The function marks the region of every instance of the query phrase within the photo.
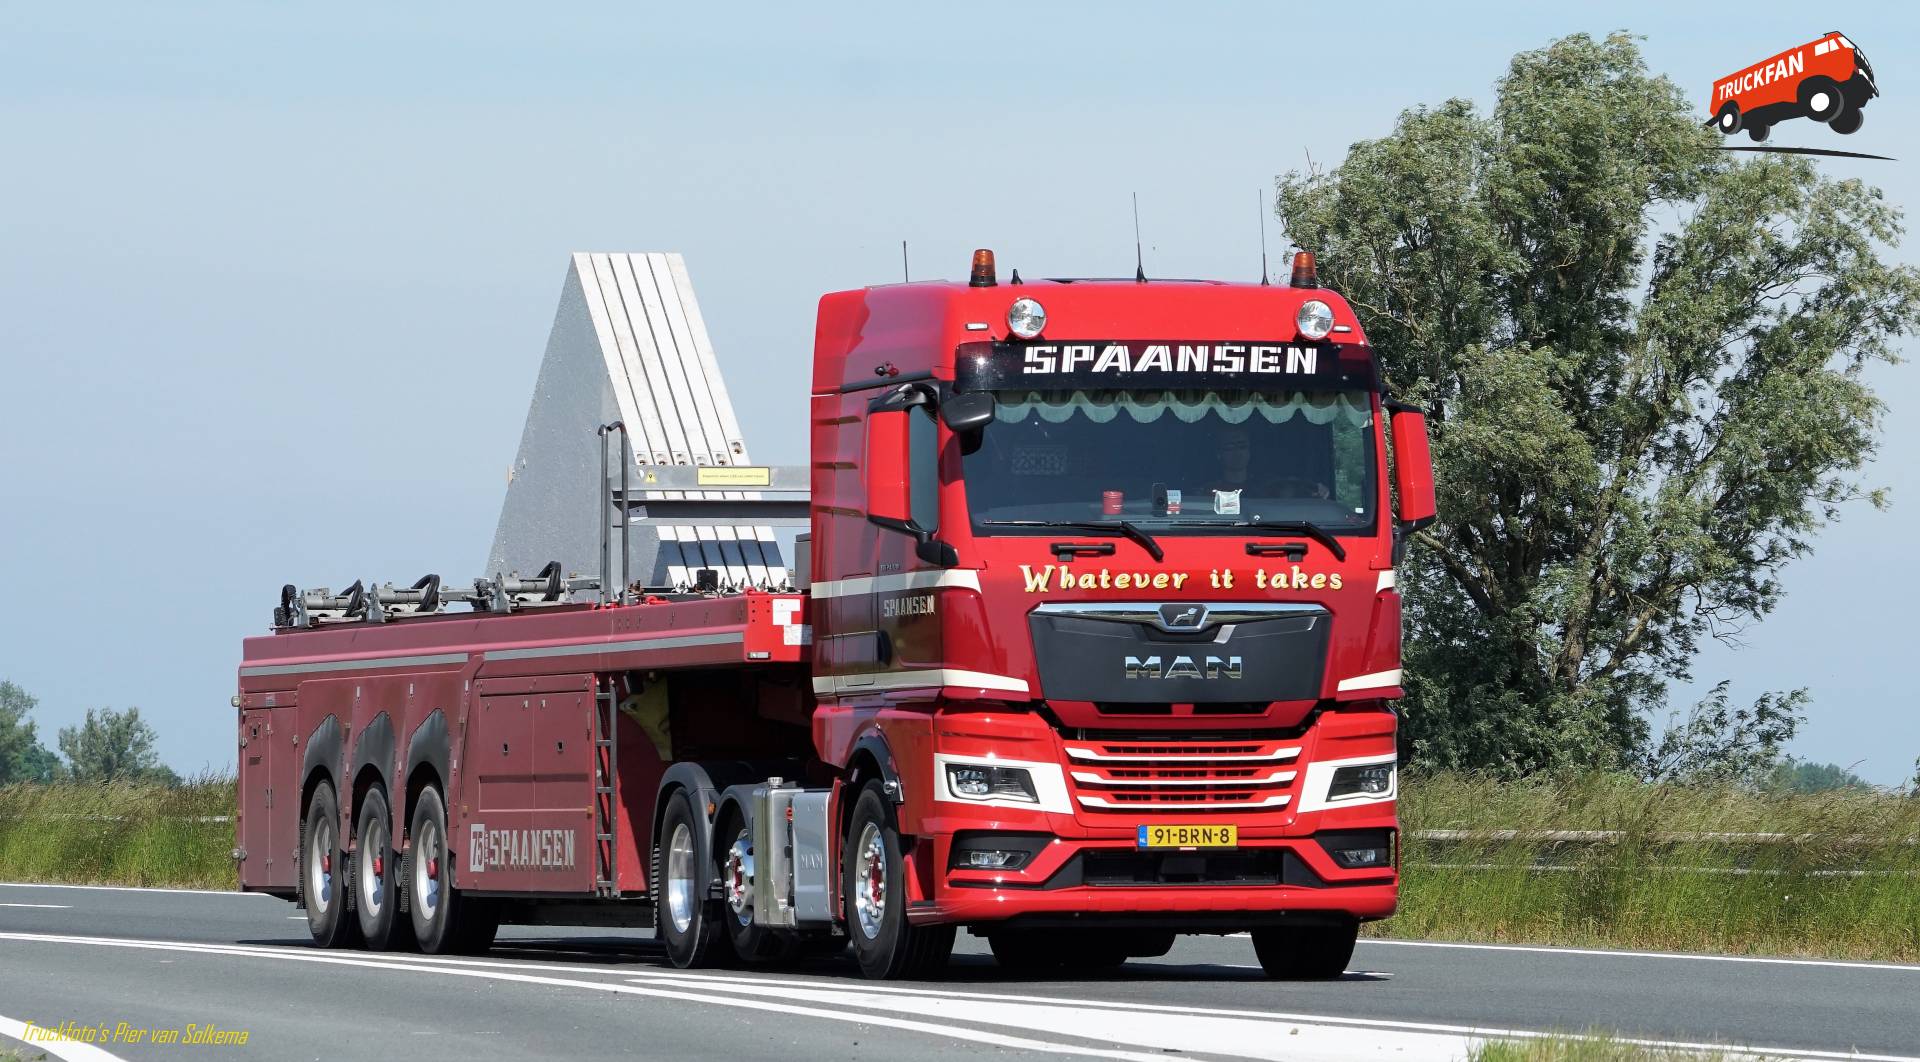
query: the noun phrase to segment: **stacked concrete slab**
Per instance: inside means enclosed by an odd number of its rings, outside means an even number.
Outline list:
[[[674,253],[574,253],[513,467],[487,571],[532,573],[549,560],[559,560],[568,575],[599,576],[600,524],[594,501],[604,499],[596,427],[620,420],[630,433],[633,484],[642,487],[650,466],[749,466],[749,456],[681,255]],[[727,585],[777,587],[789,583],[789,571],[771,527],[744,523],[677,524],[636,520],[628,571],[632,580],[650,587],[679,587],[694,584],[698,568],[716,569]],[[642,497],[744,499],[756,495],[736,491],[683,492],[649,491]],[[604,519],[621,519],[609,506]]]

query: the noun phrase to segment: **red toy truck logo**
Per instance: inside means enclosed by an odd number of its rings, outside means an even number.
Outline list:
[[[1772,126],[1786,119],[1805,116],[1827,124],[1837,133],[1850,134],[1861,128],[1863,106],[1879,93],[1871,65],[1851,40],[1836,30],[1814,41],[1783,52],[1715,82],[1709,106],[1715,117],[1710,121],[1725,136],[1745,129],[1752,141],[1765,141]]]

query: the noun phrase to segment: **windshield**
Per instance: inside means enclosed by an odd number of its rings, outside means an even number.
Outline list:
[[[1128,391],[1000,391],[994,421],[983,431],[978,448],[963,457],[970,516],[979,534],[1035,533],[1005,526],[1006,521],[1127,521],[1156,534],[1202,534],[1250,522],[1310,522],[1335,535],[1367,534],[1375,527],[1374,437],[1369,393],[1356,391],[1270,393],[1230,390]]]

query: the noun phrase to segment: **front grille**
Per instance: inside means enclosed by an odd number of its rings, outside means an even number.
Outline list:
[[[1291,803],[1298,772],[1296,764],[1301,751],[1297,740],[1274,738],[1150,737],[1064,740],[1064,747],[1077,804],[1093,812],[1135,812],[1146,810],[1204,811],[1213,810],[1250,811],[1282,809]]]

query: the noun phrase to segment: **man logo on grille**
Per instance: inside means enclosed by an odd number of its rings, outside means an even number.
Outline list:
[[[1160,606],[1159,613],[1162,628],[1169,631],[1195,631],[1205,626],[1208,614],[1207,606],[1200,604],[1184,604],[1177,603]]]

